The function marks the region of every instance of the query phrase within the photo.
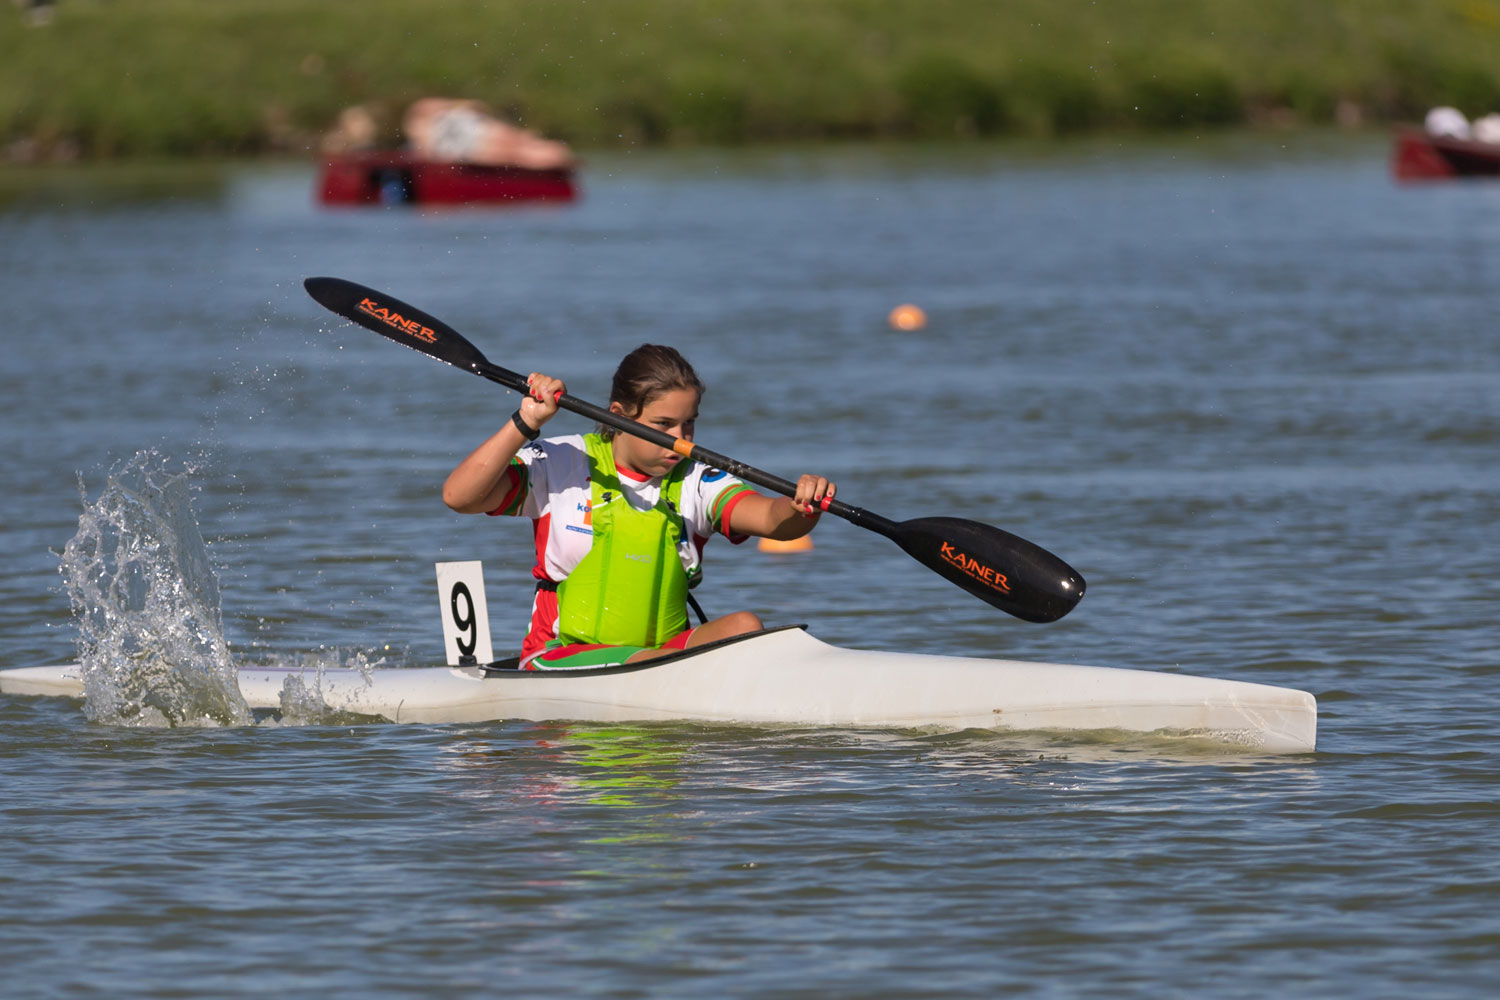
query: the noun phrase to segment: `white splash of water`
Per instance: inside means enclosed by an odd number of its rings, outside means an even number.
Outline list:
[[[85,712],[92,721],[128,726],[218,726],[250,724],[253,717],[239,690],[236,673],[223,632],[218,584],[191,506],[190,469],[169,472],[167,459],[153,451],[143,451],[112,469],[98,498],[89,503],[80,480],[80,494],[84,507],[77,533],[65,548],[60,567],[80,629],[79,652],[85,688]]]
[[[297,663],[298,673],[286,676],[280,692],[277,725],[296,725],[339,724],[366,720],[370,717],[344,706],[345,699],[335,698],[335,704],[330,704],[323,682],[329,671],[356,671],[367,688],[373,683],[372,670],[385,664],[383,659],[372,661],[362,652],[345,655],[336,650],[303,658]]]

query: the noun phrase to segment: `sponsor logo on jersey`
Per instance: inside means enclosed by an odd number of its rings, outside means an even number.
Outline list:
[[[710,483],[725,477],[726,473],[721,469],[710,468],[705,471],[702,477],[702,481],[706,483]]]

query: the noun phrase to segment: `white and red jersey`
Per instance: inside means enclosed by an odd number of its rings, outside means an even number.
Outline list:
[[[536,560],[532,574],[538,581],[562,582],[592,548],[591,495],[588,454],[582,434],[537,440],[522,447],[515,460],[521,479],[491,515],[520,515],[533,519]],[[680,513],[687,528],[677,550],[691,581],[700,576],[703,548],[710,537],[721,533],[737,544],[748,537],[729,533],[730,513],[739,501],[753,492],[741,479],[695,462],[682,481]],[[660,498],[663,479],[643,477],[623,468],[617,470],[626,502],[641,512],[653,508]],[[532,650],[555,635],[556,597],[541,591],[523,653]]]

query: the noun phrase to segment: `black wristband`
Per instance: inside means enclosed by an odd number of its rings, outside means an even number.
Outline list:
[[[518,408],[511,416],[511,420],[522,435],[528,441],[534,441],[539,437],[540,429],[534,429],[525,423]]]

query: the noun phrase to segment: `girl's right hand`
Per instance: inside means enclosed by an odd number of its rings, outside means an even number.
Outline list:
[[[558,412],[557,398],[566,391],[564,381],[536,372],[528,374],[527,382],[531,392],[522,400],[519,408],[523,421],[538,430]]]

